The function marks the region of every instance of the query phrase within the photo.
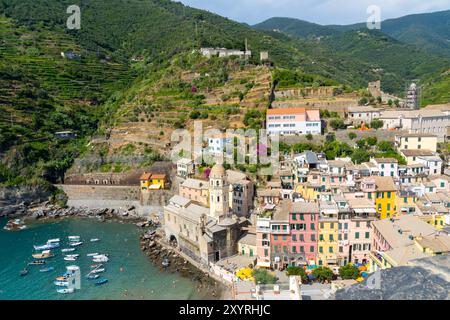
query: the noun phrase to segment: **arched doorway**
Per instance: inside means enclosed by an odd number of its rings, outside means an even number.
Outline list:
[[[178,248],[179,244],[177,239],[175,235],[171,235],[169,239],[169,242],[171,246]]]

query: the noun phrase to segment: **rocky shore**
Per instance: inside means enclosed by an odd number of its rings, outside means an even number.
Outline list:
[[[69,217],[92,217],[97,218],[101,221],[105,221],[109,219],[118,219],[133,222],[140,222],[142,227],[144,227],[145,223],[142,218],[136,212],[134,207],[132,205],[121,210],[104,208],[105,209],[93,209],[69,207],[61,207],[53,205],[47,201],[45,202],[27,204],[23,203],[15,205],[11,205],[0,207],[0,217],[15,218],[22,218],[25,220],[31,219],[36,220],[51,219]]]
[[[161,237],[155,230],[151,230],[141,236],[141,248],[153,263],[163,271],[168,272],[175,273],[175,272],[196,282],[198,293],[204,293],[205,299],[218,299],[223,298],[226,289],[224,285],[211,278],[207,272],[204,272],[179,255],[175,249],[164,246],[160,244]]]

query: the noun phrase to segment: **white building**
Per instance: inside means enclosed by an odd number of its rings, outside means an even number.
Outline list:
[[[384,124],[383,129],[397,129],[406,130],[410,133],[419,134],[431,134],[437,136],[439,142],[444,141],[447,133],[447,129],[450,125],[450,111],[444,108],[440,109],[430,108],[425,108],[420,110],[390,110],[381,112],[380,119]]]
[[[195,170],[194,160],[187,158],[182,158],[177,161],[177,175],[184,178],[192,174],[194,174]]]
[[[353,107],[349,107],[348,110],[348,120],[349,120],[354,124],[362,124],[363,122],[369,125],[371,121],[379,118],[381,113],[382,109],[375,108],[371,106],[355,106]]]
[[[379,176],[383,176],[398,177],[398,163],[397,159],[391,158],[372,158],[371,161],[373,163],[377,166],[378,170],[378,174]]]
[[[282,108],[280,109],[268,109],[266,118],[267,130],[269,135],[276,134],[284,135],[307,134],[321,134],[321,127],[320,110],[311,110],[303,108]]]

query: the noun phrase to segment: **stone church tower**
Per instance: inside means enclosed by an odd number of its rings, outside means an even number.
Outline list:
[[[227,181],[225,168],[220,164],[215,164],[210,173],[210,183],[209,187],[210,197],[210,216],[219,220],[224,217],[228,216],[229,212],[229,185]]]

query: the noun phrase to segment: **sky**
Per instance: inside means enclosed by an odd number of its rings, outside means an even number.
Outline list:
[[[261,22],[272,17],[290,17],[326,25],[327,24],[349,24],[361,22],[366,22],[370,14],[367,13],[367,8],[372,5],[376,5],[380,7],[381,13],[381,20],[400,17],[411,14],[422,13],[446,10],[450,10],[450,0],[178,0],[183,3],[192,7],[208,10],[236,21],[247,23],[251,25]]]

